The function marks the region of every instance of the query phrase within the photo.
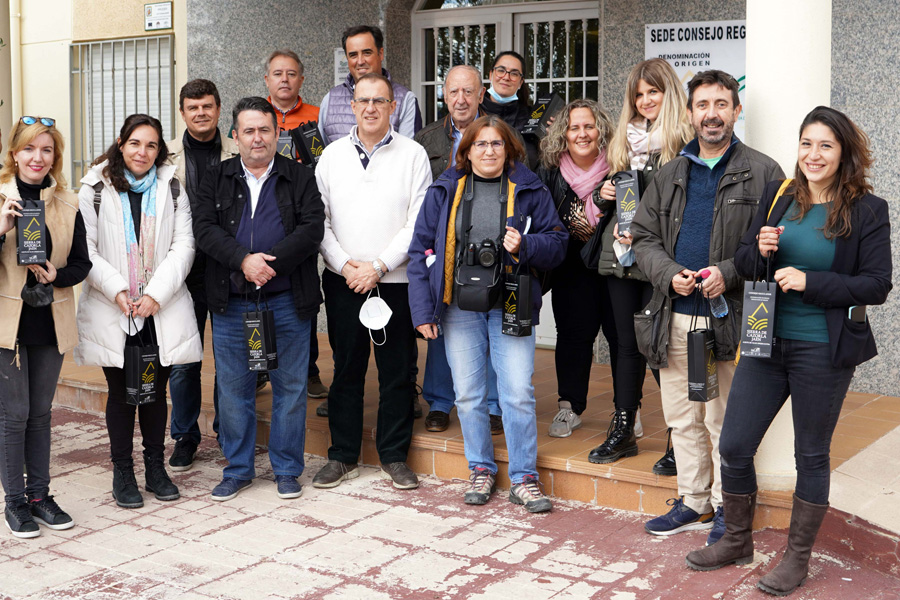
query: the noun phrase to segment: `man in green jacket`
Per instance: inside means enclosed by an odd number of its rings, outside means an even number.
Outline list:
[[[643,196],[632,225],[636,261],[655,287],[652,301],[634,321],[639,346],[652,367],[659,368],[663,411],[668,426],[672,428],[672,442],[678,467],[678,498],[670,499],[671,511],[646,523],[645,529],[653,535],[670,535],[686,530],[711,529],[707,543],[715,543],[724,532],[718,444],[734,368],[733,362],[740,337],[743,281],[734,270],[733,257],[740,240],[756,213],[758,201],[767,182],[785,177],[777,162],[743,144],[732,132],[741,110],[736,79],[721,71],[712,70],[699,73],[688,83],[688,112],[697,136],[677,157],[662,167]],[[710,327],[714,333],[720,396],[705,403],[688,400],[687,334],[690,330],[698,277],[708,269],[701,293],[710,299],[725,295],[729,313],[723,317],[702,316],[698,320],[698,328]],[[709,315],[707,299],[701,298],[703,314]]]

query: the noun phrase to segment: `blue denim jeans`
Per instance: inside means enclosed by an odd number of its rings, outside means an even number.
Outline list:
[[[274,312],[278,361],[278,369],[269,372],[273,398],[268,451],[274,474],[298,477],[303,473],[306,422],[308,358],[309,348],[310,320],[298,318],[291,292],[284,292],[268,297],[268,309]],[[256,408],[256,392],[257,372],[249,370],[242,314],[253,307],[237,297],[231,297],[224,314],[213,313],[213,336],[219,394],[220,440],[223,452],[229,464],[224,470],[224,476],[246,480],[255,477],[254,462],[257,429]]]
[[[172,407],[171,411],[170,434],[173,439],[178,440],[184,439],[191,440],[197,444],[201,443],[201,433],[198,424],[202,398],[201,377],[202,361],[177,365],[172,366],[169,382],[169,388]],[[205,332],[208,310],[208,305],[204,302],[194,299],[195,315],[202,345],[205,341]],[[213,430],[218,433],[218,391],[215,385],[213,398],[215,415],[214,419]]]
[[[771,358],[757,358],[741,357],[732,383],[719,444],[723,491],[735,494],[748,494],[756,491],[757,487],[753,458],[769,426],[787,399],[791,395],[797,477],[795,493],[801,499],[814,504],[827,504],[830,487],[830,446],[834,430],[855,368],[836,368],[832,366],[830,344],[777,338]]]
[[[455,403],[452,374],[447,360],[444,335],[440,334],[436,339],[428,341],[428,346],[423,386],[423,396],[428,403],[431,410],[450,413]],[[488,393],[487,400],[490,415],[502,415],[499,405],[497,386],[497,376],[489,355],[487,379]]]
[[[460,310],[456,305],[450,305],[444,313],[443,324],[447,357],[453,377],[457,410],[464,439],[464,449],[470,470],[479,467],[497,473],[491,434],[487,398],[487,374],[490,354],[497,377],[500,407],[502,411],[509,461],[509,475],[513,484],[521,483],[526,476],[539,477],[536,468],[537,446],[537,432],[534,391],[532,380],[534,368],[535,336],[523,337],[506,336],[501,333],[502,310],[498,308],[485,313]]]

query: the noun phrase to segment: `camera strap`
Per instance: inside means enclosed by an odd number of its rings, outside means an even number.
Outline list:
[[[469,237],[472,224],[472,207],[474,199],[474,183],[475,175],[472,173],[467,175],[462,200],[462,213],[461,230],[464,234],[462,247],[458,253],[457,260],[457,264],[460,264],[464,257],[466,249],[471,241]],[[502,244],[506,231],[508,196],[509,182],[506,173],[502,175],[499,195],[500,213],[500,229],[498,238],[495,240],[499,251],[502,249]]]

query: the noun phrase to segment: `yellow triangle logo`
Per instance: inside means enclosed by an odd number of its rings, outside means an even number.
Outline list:
[[[36,218],[32,218],[32,219],[27,226],[23,231],[23,233],[28,241],[38,241],[41,237],[41,227],[39,223]]]

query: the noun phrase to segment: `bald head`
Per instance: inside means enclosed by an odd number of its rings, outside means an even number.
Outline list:
[[[466,65],[457,65],[448,72],[444,84],[444,99],[455,126],[462,132],[474,121],[478,113],[478,108],[483,98],[484,89],[480,73],[473,67]]]

